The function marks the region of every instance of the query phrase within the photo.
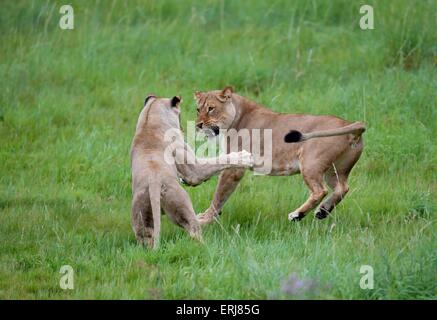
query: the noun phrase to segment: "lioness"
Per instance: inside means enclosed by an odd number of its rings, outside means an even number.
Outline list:
[[[243,168],[251,166],[253,162],[251,155],[247,151],[223,155],[217,158],[196,159],[195,154],[185,142],[181,131],[179,118],[181,98],[177,96],[170,98],[159,98],[150,94],[145,100],[143,109],[138,120],[131,148],[132,184],[133,195],[132,208],[132,226],[138,242],[155,248],[158,243],[160,228],[161,203],[164,210],[174,223],[186,229],[193,238],[201,239],[201,230],[190,199],[187,193],[179,184],[178,176],[193,186],[198,184],[224,169],[231,168]]]
[[[349,189],[347,180],[350,172],[362,153],[363,147],[363,140],[361,135],[365,130],[364,124],[358,122],[352,123],[334,116],[319,116],[303,114],[287,114],[274,112],[244,97],[234,93],[231,87],[227,87],[222,90],[194,93],[197,104],[197,114],[196,127],[207,135],[219,135],[220,129],[272,129],[272,169],[269,175],[290,175],[302,173],[303,178],[310,191],[310,195],[306,202],[288,215],[288,220],[300,220],[323,200],[328,192],[323,179],[333,191],[329,197],[321,203],[315,214],[317,218],[324,219],[344,197]],[[221,173],[211,206],[198,218],[201,224],[211,223],[220,212],[224,204],[235,189],[244,174],[245,169],[228,169]],[[256,163],[260,156],[255,150],[247,150],[252,152]]]

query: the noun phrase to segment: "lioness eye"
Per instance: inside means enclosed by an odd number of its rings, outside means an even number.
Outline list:
[[[197,113],[199,114],[200,113],[200,109],[198,107],[197,109]]]
[[[214,107],[208,107],[208,113],[212,112],[214,109]]]

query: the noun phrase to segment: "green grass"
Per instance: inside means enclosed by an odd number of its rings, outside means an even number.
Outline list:
[[[12,1],[3,3],[0,13],[0,241],[0,299],[163,298],[254,298],[437,299],[437,230],[436,226],[437,170],[437,5],[436,1],[368,1],[375,9],[375,29],[367,32],[358,28],[360,1],[173,1],[71,1],[75,11],[75,29],[67,32],[58,28],[60,1]],[[327,220],[317,221],[310,215],[300,223],[289,223],[286,216],[308,197],[301,177],[261,177],[248,174],[226,205],[220,223],[204,228],[205,246],[197,243],[163,217],[161,248],[153,253],[137,246],[130,225],[130,181],[129,148],[144,97],[149,91],[164,96],[183,95],[183,122],[195,119],[194,91],[220,88],[231,84],[238,92],[278,111],[329,114],[366,122],[365,151],[350,178],[351,193]],[[319,290],[302,295],[286,295],[280,285],[294,272],[301,278],[317,281]],[[214,179],[196,188],[188,188],[197,213],[208,207],[218,179]],[[67,291],[59,289],[60,266],[68,264],[75,269],[75,290]],[[374,266],[374,290],[362,290],[359,286],[361,265]]]

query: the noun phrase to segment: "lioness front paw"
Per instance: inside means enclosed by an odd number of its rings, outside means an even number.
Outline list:
[[[238,152],[238,163],[243,165],[245,166],[252,167],[254,164],[254,159],[251,153],[244,150],[240,152]]]
[[[208,209],[203,213],[197,216],[197,219],[200,225],[205,225],[214,222],[215,216],[214,211],[210,209]]]
[[[198,216],[198,221],[200,225],[204,225],[209,224],[213,222],[214,222],[214,216],[213,216],[206,214],[200,214],[202,215]]]

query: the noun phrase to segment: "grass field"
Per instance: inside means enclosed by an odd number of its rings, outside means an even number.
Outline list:
[[[365,1],[375,7],[375,30],[362,31],[359,27],[361,1],[132,1],[71,1],[75,13],[74,30],[61,30],[58,25],[62,1],[9,1],[1,3],[0,20],[0,268],[0,299],[79,299],[88,298],[159,299],[190,298],[227,299],[289,299],[312,298],[347,299],[437,299],[437,230],[436,225],[437,165],[437,1]],[[366,122],[365,150],[351,176],[349,195],[327,220],[318,221],[311,215],[299,223],[288,223],[287,214],[303,202],[308,194],[301,177],[264,177],[248,174],[226,205],[219,223],[204,228],[205,245],[196,243],[164,216],[160,249],[152,252],[137,246],[130,224],[131,187],[129,148],[144,97],[149,91],[164,96],[183,95],[183,121],[195,120],[194,91],[216,89],[232,84],[237,92],[278,111],[336,115]],[[212,198],[217,178],[196,188],[187,188],[198,213],[206,209]],[[62,290],[59,286],[61,265],[71,265],[75,272],[74,290]],[[360,289],[361,265],[371,265],[374,270],[374,290]],[[295,286],[296,278],[311,284],[311,289],[291,293],[283,288]]]

